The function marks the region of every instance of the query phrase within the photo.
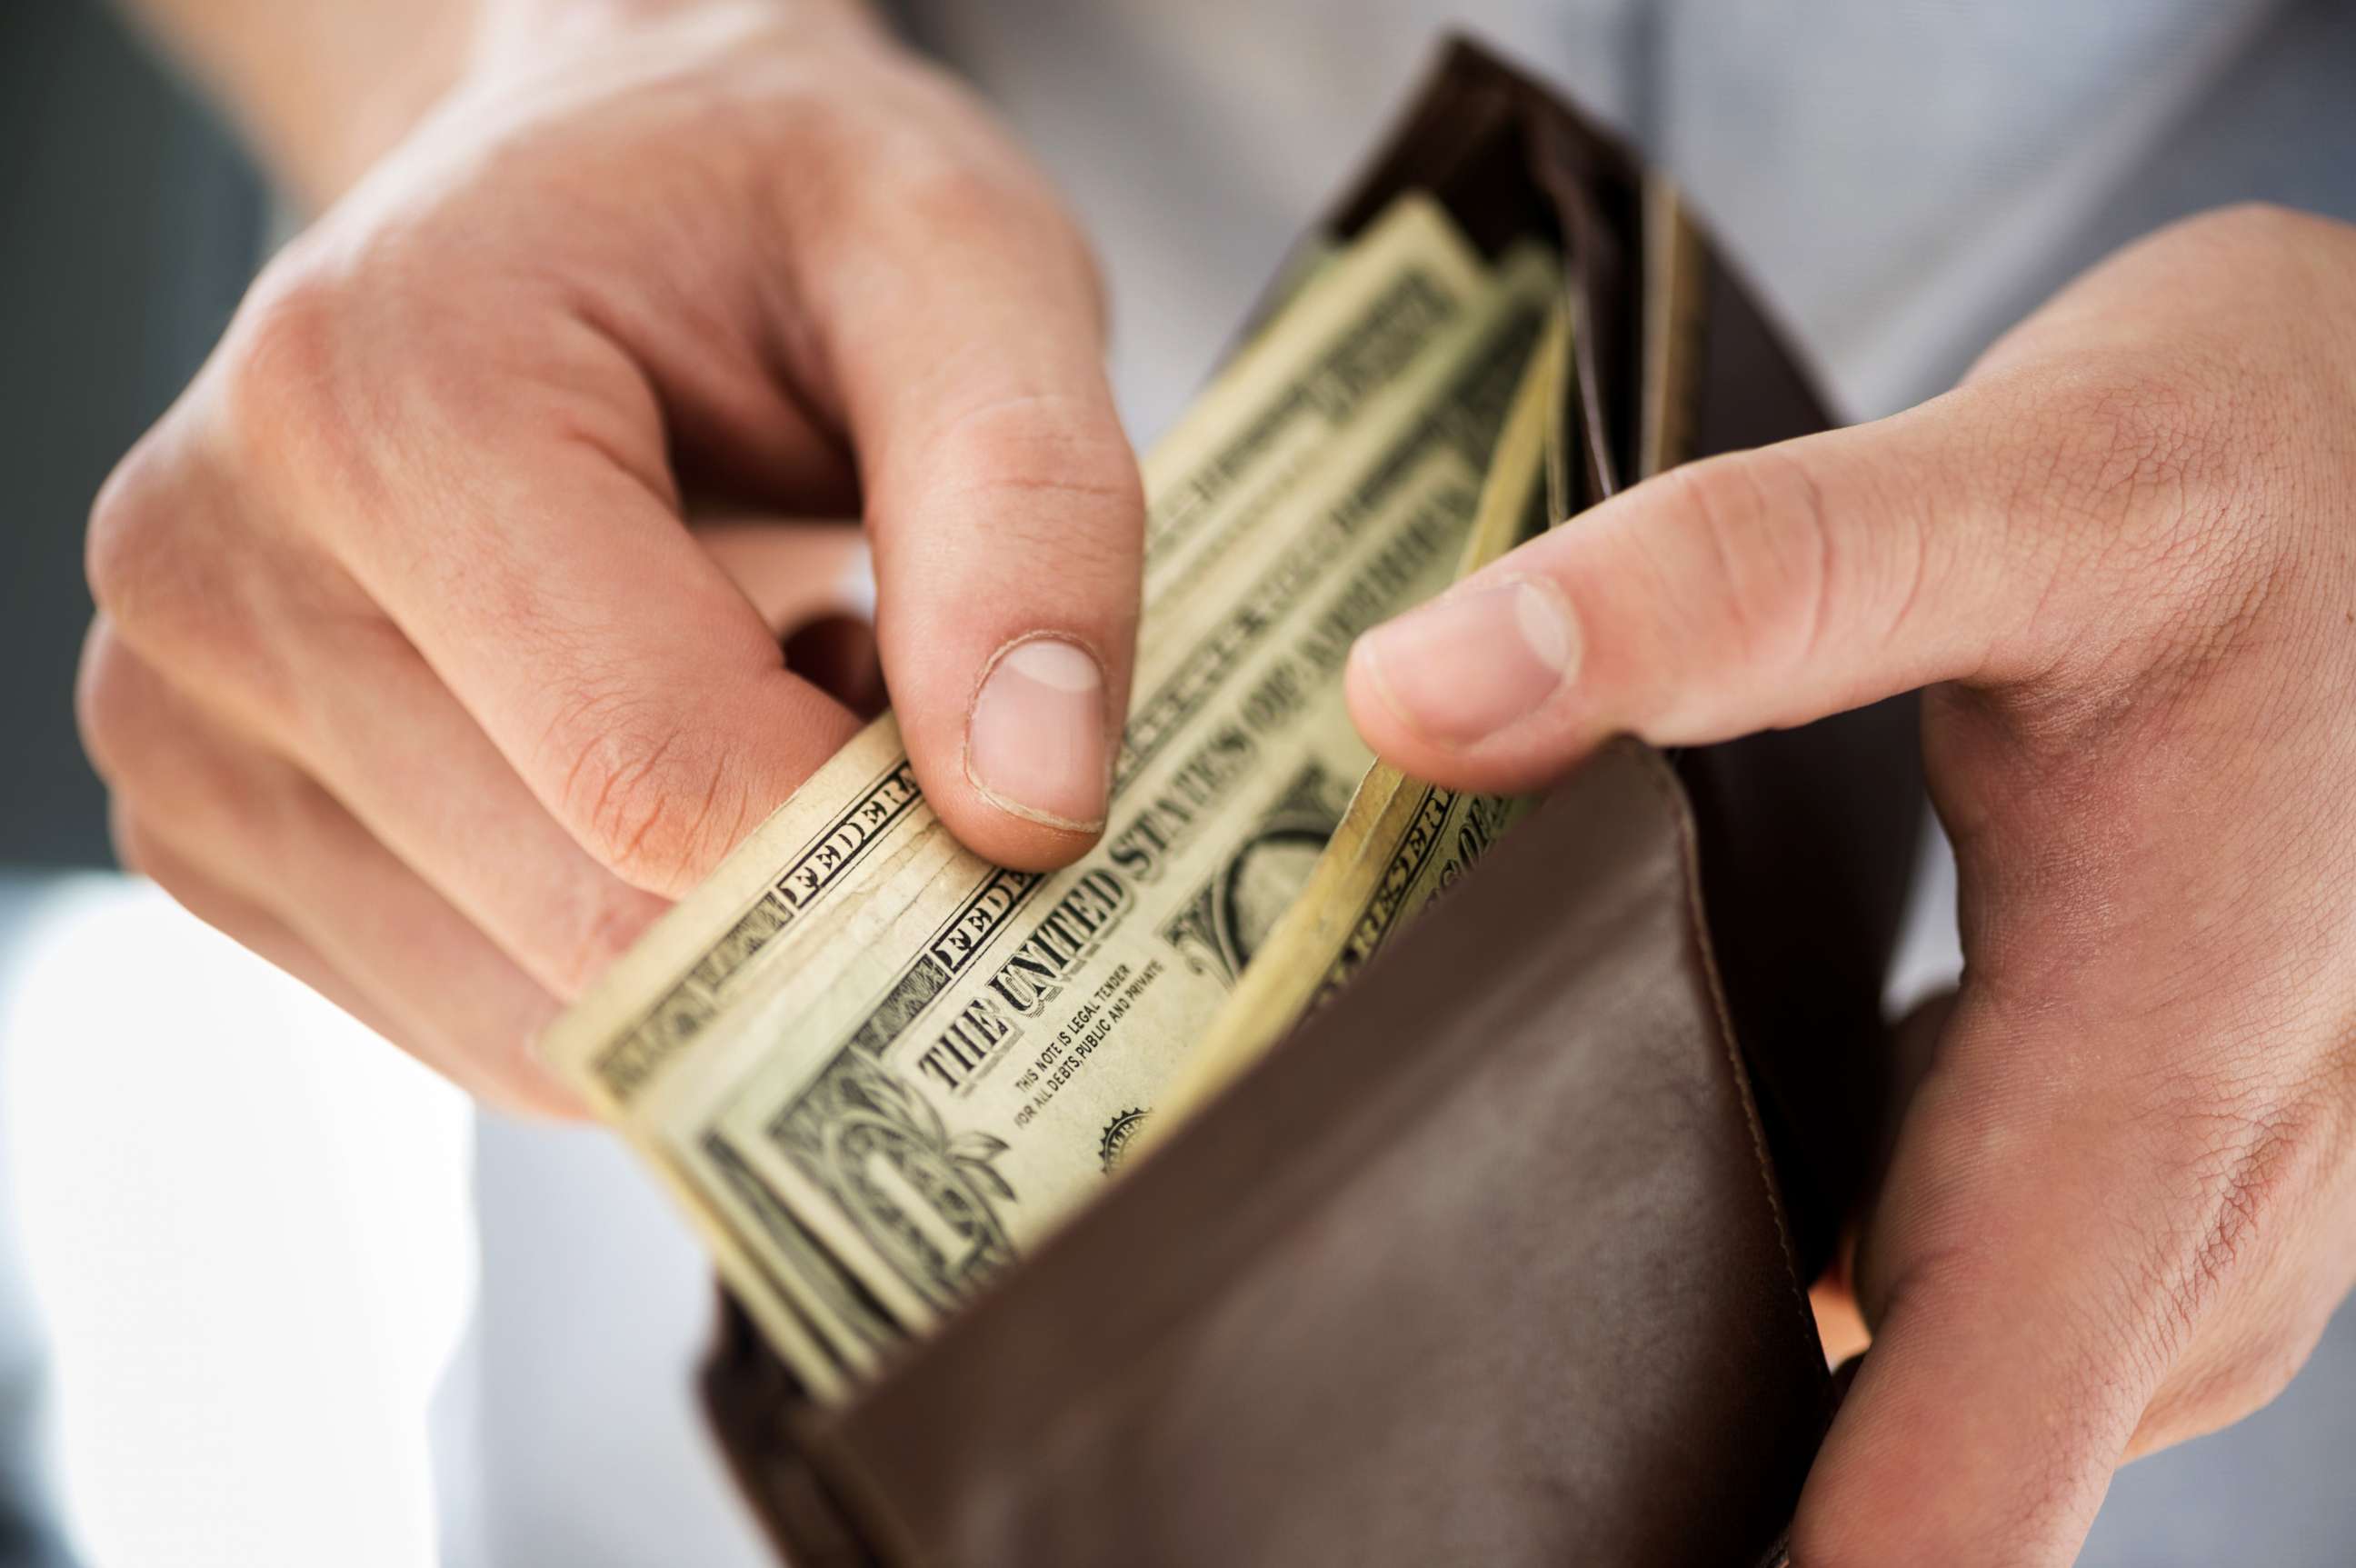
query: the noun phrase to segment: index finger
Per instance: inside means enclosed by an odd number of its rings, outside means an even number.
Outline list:
[[[245,343],[228,355],[230,440],[266,432],[277,444],[279,522],[313,531],[395,623],[548,811],[589,852],[628,882],[669,896],[685,892],[856,730],[843,706],[786,670],[778,641],[760,615],[688,532],[670,488],[661,421],[652,396],[616,345],[582,338],[574,322],[542,321],[484,344],[420,346],[374,386],[355,373],[346,299],[279,304],[260,344]],[[481,319],[444,329],[484,331]]]

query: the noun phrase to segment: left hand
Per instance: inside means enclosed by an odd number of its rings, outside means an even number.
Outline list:
[[[2118,1463],[2240,1419],[2284,1387],[2356,1278],[2356,229],[2253,208],[2196,219],[2136,245],[2086,276],[1993,348],[1960,389],[1891,419],[1691,465],[1633,489],[1363,640],[1349,670],[1353,714],[1381,755],[1415,775],[1458,786],[1519,791],[1553,779],[1618,731],[1662,744],[1705,744],[1927,686],[1922,735],[1933,800],[1958,855],[1965,979],[1862,1240],[1855,1275],[1875,1344],[1808,1481],[1793,1542],[1797,1568],[1891,1563],[2061,1564],[2074,1556]]]

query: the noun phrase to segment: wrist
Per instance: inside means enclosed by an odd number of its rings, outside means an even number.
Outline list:
[[[809,42],[830,34],[871,40],[882,30],[873,0],[471,0],[478,14],[467,69],[495,69],[509,62],[543,60],[552,49],[600,42],[655,28],[675,28],[700,16],[722,27],[787,28]]]
[[[539,66],[572,52],[586,52],[622,35],[684,25],[700,14],[723,24],[788,26],[807,38],[824,32],[869,40],[882,34],[871,0],[432,0],[411,8],[395,6],[393,22],[368,6],[325,48],[306,51],[303,77],[283,93],[290,107],[255,126],[255,139],[273,171],[307,207],[325,206],[399,144],[430,110],[463,81]]]
[[[219,106],[273,178],[307,206],[322,205],[400,136],[455,74],[475,34],[477,0],[416,0],[408,4],[317,5],[309,0],[126,0],[127,8]]]
[[[872,24],[875,15],[873,0],[471,0],[487,28],[512,27],[530,33],[566,27],[587,27],[614,31],[667,22],[691,12],[735,12],[823,23],[840,19]]]

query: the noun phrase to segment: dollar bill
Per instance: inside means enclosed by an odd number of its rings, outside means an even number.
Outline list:
[[[794,1227],[791,1217],[765,1205],[723,1213],[649,1132],[661,1119],[638,1108],[680,1064],[723,1071],[700,1044],[709,1024],[772,975],[826,961],[814,949],[894,905],[877,890],[938,866],[954,850],[926,807],[896,728],[888,715],[857,737],[598,983],[542,1041],[543,1051],[634,1141],[715,1254],[732,1287],[823,1397],[901,1335]],[[1412,366],[1462,309],[1490,290],[1489,270],[1430,200],[1409,197],[1381,217],[1354,245],[1319,260],[1316,284],[1279,311],[1149,459],[1148,596],[1140,648],[1155,648],[1196,563],[1230,557],[1321,449]],[[768,1237],[764,1248],[745,1250],[736,1240],[756,1224]]]
[[[604,978],[541,1043],[547,1055],[633,1138],[715,1253],[735,1291],[800,1366],[813,1340],[839,1349],[824,1359],[849,1369],[900,1334],[840,1278],[826,1291],[812,1286],[829,1276],[818,1264],[752,1276],[756,1262],[733,1242],[740,1229],[758,1219],[779,1251],[811,1251],[780,1213],[720,1213],[648,1136],[631,1110],[680,1063],[710,1058],[695,1047],[710,1023],[772,973],[822,961],[808,949],[871,914],[879,886],[941,862],[953,850],[926,807],[895,725],[887,716],[855,739]],[[1410,368],[1459,314],[1491,287],[1488,268],[1430,199],[1409,197],[1381,217],[1355,244],[1317,259],[1314,282],[1278,312],[1148,459],[1147,607],[1140,645],[1149,652],[1204,563],[1228,559],[1322,450]]]
[[[1178,588],[1208,561],[1230,560],[1323,448],[1398,381],[1466,307],[1491,289],[1488,268],[1428,198],[1404,197],[1266,328],[1148,457],[1147,591],[1140,654],[1155,648],[1183,603]],[[609,1115],[618,1117],[738,994],[771,969],[787,967],[801,935],[824,929],[830,910],[850,906],[935,827],[894,722],[887,714],[856,737],[606,972],[542,1039],[542,1051]]]
[[[1353,978],[1357,970],[1477,861],[1528,808],[1526,800],[1451,789],[1417,780],[1379,761],[1369,768],[1300,892],[1169,1084],[1152,1135],[1164,1137]],[[1558,308],[1514,398],[1454,576],[1468,576],[1558,519],[1548,475],[1558,467],[1563,422],[1560,397],[1569,345],[1569,317]]]
[[[733,1289],[818,1398],[833,1399],[1000,1271],[1118,1165],[1188,1047],[1296,898],[1368,761],[1340,710],[1339,661],[1355,632],[1438,588],[1460,567],[1494,442],[1557,275],[1543,253],[1515,254],[1493,274],[1429,201],[1398,205],[1354,245],[1327,257],[1149,460],[1147,597],[1132,713],[1116,764],[1111,831],[1090,859],[1053,877],[1003,871],[967,856],[930,815],[889,717],[858,736],[550,1033],[546,1052],[636,1144],[702,1234]]]
[[[683,1165],[724,1175],[719,1201],[792,1215],[895,1325],[918,1333],[997,1275],[1115,1169],[1165,1080],[1298,891],[1369,760],[1338,701],[1338,671],[1355,632],[1448,582],[1472,517],[1496,427],[1545,308],[1552,267],[1536,255],[1508,267],[1497,298],[1398,400],[1400,418],[1357,430],[1321,464],[1315,502],[1274,564],[1247,563],[1199,600],[1174,658],[1137,704],[1115,768],[1112,823],[1098,850],[1053,876],[995,870],[959,855],[939,868],[881,939],[853,943],[840,965],[817,966],[725,1021],[753,1045],[751,1075],[666,1122],[691,1132]]]
[[[1497,433],[1555,292],[1552,259],[1536,251],[1517,254],[1281,487],[1267,526],[1241,532],[1215,515],[1193,585],[1166,590],[1154,636],[1141,646],[1136,700],[1116,760],[1108,833],[1080,864],[1051,875],[991,868],[956,847],[922,810],[880,729],[799,795],[830,801],[815,815],[841,843],[810,869],[838,878],[860,856],[859,889],[807,928],[791,964],[742,965],[687,1031],[642,1031],[656,1008],[611,1004],[567,1036],[569,1059],[666,1175],[717,1249],[732,1251],[731,1284],[766,1297],[755,1315],[822,1398],[999,1274],[1116,1168],[1167,1080],[1312,868],[1369,760],[1339,703],[1340,665],[1355,633],[1445,585],[1456,568]]]

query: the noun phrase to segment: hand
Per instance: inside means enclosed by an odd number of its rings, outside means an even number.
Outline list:
[[[1125,708],[1141,532],[1141,483],[1102,375],[1099,303],[1091,260],[1044,183],[969,100],[849,9],[812,1],[610,15],[526,34],[530,59],[493,50],[409,137],[268,268],[198,380],[109,482],[92,517],[89,564],[99,605],[80,693],[87,744],[113,789],[122,852],[194,908],[477,1090],[549,1110],[567,1103],[528,1049],[541,1024],[854,732],[854,714],[782,663],[776,631],[683,522],[683,497],[707,491],[766,511],[826,518],[862,505],[878,581],[880,657],[920,781],[945,822],[977,851],[1018,867],[1055,865],[1086,847],[1102,817],[1111,724]],[[843,558],[818,532],[764,553],[809,572],[813,612]]]
[[[2096,269],[1992,349],[1959,390],[1880,423],[1697,464],[1635,489],[1364,640],[1349,671],[1354,715],[1382,755],[1413,773],[1460,786],[1521,790],[1559,774],[1612,732],[1704,744],[1928,685],[1922,735],[1934,802],[1958,854],[1966,974],[1862,1241],[1855,1275],[1875,1342],[1810,1478],[1794,1530],[1797,1568],[1890,1563],[2052,1564],[2071,1561],[2120,1461],[2237,1420],[2291,1378],[2356,1275],[2356,230],[2274,210],[2234,209],[2169,229]]]

